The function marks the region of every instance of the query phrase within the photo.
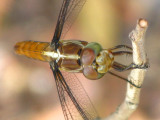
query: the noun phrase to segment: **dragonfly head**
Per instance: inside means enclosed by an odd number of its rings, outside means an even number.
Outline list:
[[[112,65],[112,64],[114,60],[114,58],[111,51],[103,49],[102,48],[100,44],[93,42],[92,43],[88,43],[83,49],[81,53],[81,63],[83,67],[83,73],[86,78],[91,79],[99,79],[104,76],[105,73],[108,72],[108,71]]]

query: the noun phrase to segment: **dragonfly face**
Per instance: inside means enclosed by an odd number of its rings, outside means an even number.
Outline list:
[[[125,54],[132,54],[132,48],[125,45],[119,45],[115,47],[108,49],[102,49],[101,45],[97,43],[89,43],[85,41],[75,40],[60,40],[61,35],[64,33],[63,28],[64,27],[69,29],[73,22],[86,1],[87,0],[63,0],[62,6],[60,12],[55,30],[55,32],[51,43],[47,42],[28,41],[18,42],[15,46],[15,50],[17,54],[24,55],[30,58],[47,62],[49,62],[52,71],[56,82],[57,89],[61,104],[65,119],[70,120],[78,119],[91,120],[96,119],[98,116],[89,98],[80,82],[76,76],[71,72],[79,72],[83,73],[86,78],[91,79],[99,79],[107,72],[111,73],[111,74],[116,76],[129,82],[128,80],[117,75],[109,71],[111,67],[118,71],[122,71],[132,68],[127,66],[126,66],[114,61],[114,56],[117,56]],[[126,51],[119,51],[118,48],[126,48]],[[64,73],[60,71],[65,71],[71,73]],[[133,83],[132,85],[136,87]]]
[[[82,50],[81,57],[81,63],[83,67],[83,73],[86,78],[91,79],[98,79],[100,78],[111,68],[114,58],[111,51],[107,50],[103,50],[100,44],[96,43],[89,43],[89,44],[85,46],[86,47]]]

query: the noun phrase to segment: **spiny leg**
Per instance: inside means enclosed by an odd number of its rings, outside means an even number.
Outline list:
[[[130,46],[124,45],[118,45],[114,47],[109,49],[110,50],[112,51],[117,49],[124,48],[129,50],[133,50],[132,49]]]
[[[112,66],[112,68],[113,68],[117,71],[121,72],[132,69],[147,69],[149,66],[149,64],[141,65],[137,65],[133,63],[131,63],[131,64],[127,66],[117,62],[114,62]]]
[[[122,64],[115,61],[112,66],[112,68],[113,68],[118,71],[121,72],[127,70],[132,69],[132,65],[127,66]],[[111,53],[115,56],[128,55],[132,55],[132,52],[130,51],[115,51],[117,52],[113,52]]]
[[[141,88],[141,86],[138,86],[133,83],[127,79],[121,76],[114,73],[110,71],[107,72],[110,73],[110,74],[119,78],[130,83],[132,85],[137,88]]]
[[[112,67],[116,70],[121,72],[126,70],[133,69],[147,69],[149,66],[149,64],[139,65],[135,65],[137,64],[132,63],[128,66],[126,66],[122,64],[115,62],[114,62]],[[142,87],[140,86],[135,85],[132,81],[129,81],[129,80],[125,78],[110,71],[107,72],[119,78],[128,82],[135,87],[140,88]]]
[[[115,70],[120,72],[128,70],[133,69],[133,66],[131,62],[131,64],[127,66],[117,62],[114,62],[112,66],[112,68],[116,69]]]
[[[130,51],[115,51],[117,52],[113,52],[111,53],[115,56],[125,55],[124,54],[128,55],[132,55],[132,52]]]

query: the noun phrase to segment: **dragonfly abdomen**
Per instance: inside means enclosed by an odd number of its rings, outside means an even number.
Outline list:
[[[45,42],[29,41],[22,41],[24,42],[20,42],[16,43],[15,47],[13,48],[15,48],[15,52],[20,55],[24,55],[30,58],[31,58],[42,61],[52,61],[54,59],[53,56],[53,54],[58,54],[50,47],[50,43],[49,42]],[[50,55],[51,53],[52,55]]]

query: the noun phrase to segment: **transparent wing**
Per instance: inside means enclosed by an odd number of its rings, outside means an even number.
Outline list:
[[[53,38],[51,42],[51,45],[56,44],[57,44],[60,39],[62,33],[63,35],[69,30],[69,29],[73,23],[74,21],[77,17],[82,8],[85,3],[86,0],[63,0],[62,6],[61,8],[57,22],[56,29],[55,27],[55,32]],[[64,27],[65,30],[63,30],[63,28]],[[61,32],[63,31],[63,33]]]
[[[62,32],[62,36],[63,38],[68,31],[76,19],[78,15],[83,7],[86,1],[87,0],[71,0],[71,3],[69,7],[68,13],[65,20],[64,29]]]
[[[59,96],[63,112],[66,120],[93,120],[97,118],[98,116],[95,109],[94,108],[87,94],[77,77],[72,73],[66,73],[66,72],[62,74],[57,68],[56,70],[51,67],[52,70],[55,78],[56,83]]]

